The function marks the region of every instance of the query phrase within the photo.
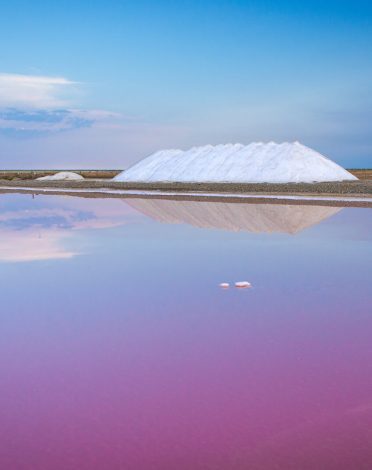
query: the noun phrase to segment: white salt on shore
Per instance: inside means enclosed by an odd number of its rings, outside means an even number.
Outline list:
[[[215,182],[250,183],[264,182],[271,183],[339,181],[348,180],[356,180],[357,178],[337,164],[315,151],[297,142],[279,144],[271,142],[269,143],[252,143],[246,146],[241,144],[210,145],[195,147],[185,151],[179,150],[163,150],[156,152],[115,177],[114,181],[133,182]]]
[[[79,181],[84,180],[84,177],[74,172],[59,172],[52,175],[50,175],[42,177],[37,178],[37,180],[44,181],[58,181],[62,180],[69,181]]]

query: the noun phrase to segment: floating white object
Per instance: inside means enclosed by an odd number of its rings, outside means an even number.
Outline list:
[[[337,181],[348,180],[356,180],[357,178],[337,164],[315,151],[298,142],[277,144],[273,142],[265,143],[258,142],[247,145],[238,144],[208,145],[200,147],[194,147],[186,151],[178,150],[163,150],[156,152],[115,177],[114,180],[128,182],[209,182],[254,183],[263,182],[272,183]]]
[[[44,181],[57,181],[61,180],[76,181],[84,180],[83,176],[80,175],[74,172],[57,172],[56,174],[37,178],[37,180]]]
[[[225,289],[230,287],[230,284],[228,283],[220,283],[219,285],[220,287]]]
[[[235,282],[235,287],[240,288],[247,288],[251,287],[251,284],[247,281],[238,281],[240,282]]]

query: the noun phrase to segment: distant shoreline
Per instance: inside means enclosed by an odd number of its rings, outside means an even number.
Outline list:
[[[0,193],[24,193],[36,195],[62,195],[89,198],[152,198],[161,199],[234,202],[241,203],[325,205],[343,207],[372,207],[372,180],[320,183],[290,183],[284,184],[250,183],[241,184],[231,183],[128,183],[105,180],[61,181],[41,181],[29,180],[9,181],[1,180],[0,185]]]
[[[198,183],[192,182],[188,183],[176,182],[120,182],[109,179],[88,179],[80,181],[40,181],[26,178],[21,180],[0,180],[0,186],[17,187],[44,188],[70,188],[95,189],[100,188],[115,189],[163,191],[222,192],[278,194],[321,194],[354,195],[372,195],[372,179],[352,181],[309,183],[238,183],[220,182],[216,183],[212,182]]]

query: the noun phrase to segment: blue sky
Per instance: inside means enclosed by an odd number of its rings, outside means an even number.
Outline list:
[[[58,168],[115,167],[124,168],[158,148],[179,147],[183,148],[210,143],[299,140],[347,167],[372,167],[372,2],[356,0],[271,1],[205,0],[172,1],[168,0],[148,1],[25,1],[14,1],[2,4],[0,22],[0,165],[7,168],[46,167]]]

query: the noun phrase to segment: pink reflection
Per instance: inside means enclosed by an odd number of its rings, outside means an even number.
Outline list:
[[[6,230],[0,231],[0,261],[7,262],[27,262],[39,260],[60,259],[70,259],[79,253],[64,247],[64,244],[70,236],[68,232],[55,229],[50,229],[46,230],[29,228],[20,232]]]
[[[2,468],[79,469],[197,469],[318,469],[367,468],[372,459],[372,425],[371,386],[367,382],[370,358],[365,352],[369,342],[359,327],[355,327],[353,347],[344,347],[345,323],[332,327],[332,340],[319,329],[318,319],[310,322],[313,339],[299,318],[288,321],[282,317],[280,327],[251,322],[250,327],[239,317],[229,315],[230,322],[215,322],[216,313],[200,312],[204,317],[195,333],[180,308],[175,314],[184,320],[177,321],[169,315],[166,323],[159,324],[160,317],[142,321],[140,311],[129,317],[123,325],[106,313],[99,324],[85,323],[84,332],[71,336],[72,326],[49,339],[44,337],[35,328],[32,336],[17,344],[1,348],[0,365],[3,373],[1,393],[2,425],[0,431],[0,461]]]
[[[1,264],[2,298],[0,341],[0,469],[19,470],[138,470],[278,470],[317,470],[370,469],[372,460],[372,358],[371,340],[372,322],[368,304],[369,286],[365,280],[367,239],[361,251],[357,243],[348,241],[347,233],[339,243],[323,231],[299,239],[301,243],[293,243],[293,237],[277,237],[272,244],[247,235],[241,245],[237,234],[203,230],[170,231],[166,224],[155,227],[142,225],[128,238],[123,227],[105,252],[79,258],[79,263],[49,263],[46,267],[36,263],[19,270],[7,264]],[[248,268],[254,289],[242,296],[234,287],[223,295],[217,286],[220,281],[244,279]],[[107,223],[131,220],[129,214],[116,216],[114,207]],[[69,234],[86,233],[84,228],[73,226]],[[105,229],[94,233],[107,243]],[[354,289],[345,289],[344,272]],[[363,212],[359,217],[364,225],[368,213]],[[36,248],[22,247],[27,254]]]
[[[4,224],[6,228],[0,228],[0,262],[27,262],[40,260],[69,259],[85,251],[84,243],[80,243],[81,247],[77,250],[73,250],[69,247],[72,241],[79,241],[79,232],[112,228],[124,225],[137,216],[135,211],[124,205],[119,200],[111,199],[102,200],[65,197],[49,197],[47,202],[54,201],[55,205],[51,208],[47,207],[37,207],[28,209],[10,210],[0,212],[0,223]],[[78,218],[81,212],[88,213],[84,218]],[[13,224],[15,229],[9,229]],[[16,227],[18,222],[21,228]]]

